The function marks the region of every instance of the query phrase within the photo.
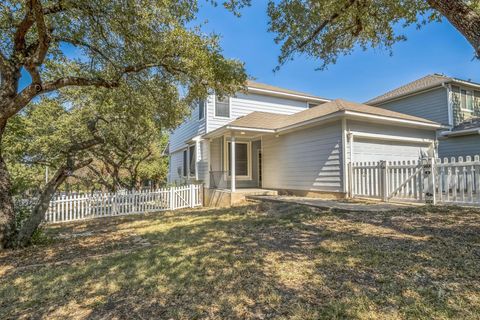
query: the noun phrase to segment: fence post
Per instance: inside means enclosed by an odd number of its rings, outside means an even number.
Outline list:
[[[195,206],[194,195],[194,184],[190,184],[190,208],[193,208]]]
[[[432,204],[435,205],[437,204],[436,197],[436,171],[435,162],[435,158],[431,158],[430,162],[431,168],[431,181],[432,199]]]
[[[174,192],[174,187],[171,186],[170,189],[170,210],[174,210],[175,209],[174,200],[175,195]]]
[[[384,202],[388,202],[388,189],[389,179],[388,166],[388,162],[385,160],[380,163],[382,170],[379,171],[383,174],[382,180],[383,182],[383,193],[382,197]]]
[[[351,160],[348,164],[348,196],[349,198],[353,198],[353,166]]]

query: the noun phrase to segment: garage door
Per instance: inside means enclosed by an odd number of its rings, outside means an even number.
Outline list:
[[[427,153],[430,145],[423,143],[400,142],[394,141],[378,140],[372,139],[358,138],[354,140],[353,147],[353,161],[358,162],[379,161],[383,160],[392,161],[399,161],[418,160],[421,155],[421,152]]]

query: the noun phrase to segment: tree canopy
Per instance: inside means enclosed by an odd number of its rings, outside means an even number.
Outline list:
[[[316,0],[312,1],[296,0],[284,0],[280,1],[269,1],[268,12],[270,19],[269,30],[276,34],[275,41],[282,46],[277,69],[286,62],[294,58],[295,54],[304,54],[318,58],[322,61],[321,69],[336,62],[339,56],[349,54],[357,47],[364,49],[379,47],[390,50],[395,43],[406,39],[401,27],[414,25],[419,28],[432,21],[438,21],[443,17],[447,18],[468,41],[473,46],[475,56],[480,57],[480,1],[452,0],[409,0],[405,1],[393,0],[381,0],[377,1],[363,0]]]
[[[161,121],[163,129],[169,128],[180,121],[187,107],[196,99],[204,98],[211,89],[221,95],[234,93],[245,84],[246,76],[242,62],[224,58],[219,43],[218,34],[204,34],[194,21],[199,7],[197,0],[8,0],[0,2],[0,237],[1,248],[13,237],[12,229],[15,213],[12,198],[12,187],[6,164],[2,156],[5,144],[3,140],[8,120],[24,109],[41,96],[56,95],[61,91],[72,87],[83,88],[88,87],[98,89],[98,96],[109,90],[135,94],[121,94],[125,102],[130,102],[130,108],[121,109],[118,118],[130,116],[142,109],[156,107],[154,121]],[[78,128],[75,120],[63,124],[66,128],[57,128],[60,124],[50,119],[45,119],[45,130],[53,129],[71,133],[71,136],[53,136],[48,139],[58,139],[58,144],[46,146],[36,139],[37,154],[50,152],[50,161],[54,161],[53,155],[64,153],[77,155],[59,167],[68,170],[84,163],[73,159],[84,152],[85,144],[97,143],[101,138],[96,130],[103,125],[101,118],[96,118]],[[229,0],[221,3],[236,14],[242,6],[249,4],[248,0]],[[25,88],[19,87],[23,70],[29,74],[31,81]],[[57,102],[36,105],[38,109],[58,108]],[[69,120],[78,117],[84,120],[82,111],[67,115]],[[58,176],[52,177],[58,182],[66,173],[57,170]],[[107,112],[115,103],[103,104]],[[68,110],[58,110],[59,119]],[[74,145],[67,137],[78,137]],[[83,94],[79,91],[77,101],[81,101]],[[58,183],[52,183],[51,187],[55,188]],[[72,133],[76,130],[80,130],[77,135]],[[109,94],[108,99],[116,99]],[[37,112],[33,109],[26,112]]]

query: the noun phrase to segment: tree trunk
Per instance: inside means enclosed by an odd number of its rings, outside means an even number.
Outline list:
[[[15,215],[13,199],[11,192],[11,185],[10,176],[5,162],[2,156],[2,139],[6,124],[6,119],[0,125],[0,249],[5,248],[14,235],[14,227]]]
[[[18,233],[17,237],[16,237],[12,246],[16,247],[20,247],[29,245],[32,237],[35,232],[44,218],[45,214],[49,207],[50,201],[52,197],[55,193],[58,187],[65,181],[68,176],[67,172],[67,168],[68,167],[64,166],[58,169],[53,178],[47,184],[40,195],[38,200],[31,213],[31,215],[24,224]]]
[[[427,0],[428,4],[446,17],[449,21],[467,40],[474,48],[477,58],[480,58],[480,13],[472,8],[472,4],[468,4],[466,0]]]

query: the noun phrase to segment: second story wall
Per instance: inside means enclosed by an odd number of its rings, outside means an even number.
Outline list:
[[[182,148],[186,147],[186,141],[196,136],[204,134],[206,129],[206,115],[204,115],[203,119],[199,120],[199,109],[198,104],[192,111],[190,116],[185,119],[183,123],[174,130],[171,134],[169,139],[170,143],[169,148],[171,153],[177,151]]]
[[[378,106],[390,110],[415,116],[420,117],[446,125],[449,125],[449,115],[448,96],[448,92],[446,88],[442,87],[436,89],[416,94],[388,102],[379,104]]]
[[[282,114],[291,114],[302,111],[308,108],[308,105],[306,101],[302,101],[287,99],[256,94],[248,94],[238,93],[237,95],[229,98],[230,104],[230,117],[215,117],[215,97],[213,96],[209,97],[207,107],[207,127],[207,133],[227,124],[237,118],[248,114],[255,111],[268,112]]]

